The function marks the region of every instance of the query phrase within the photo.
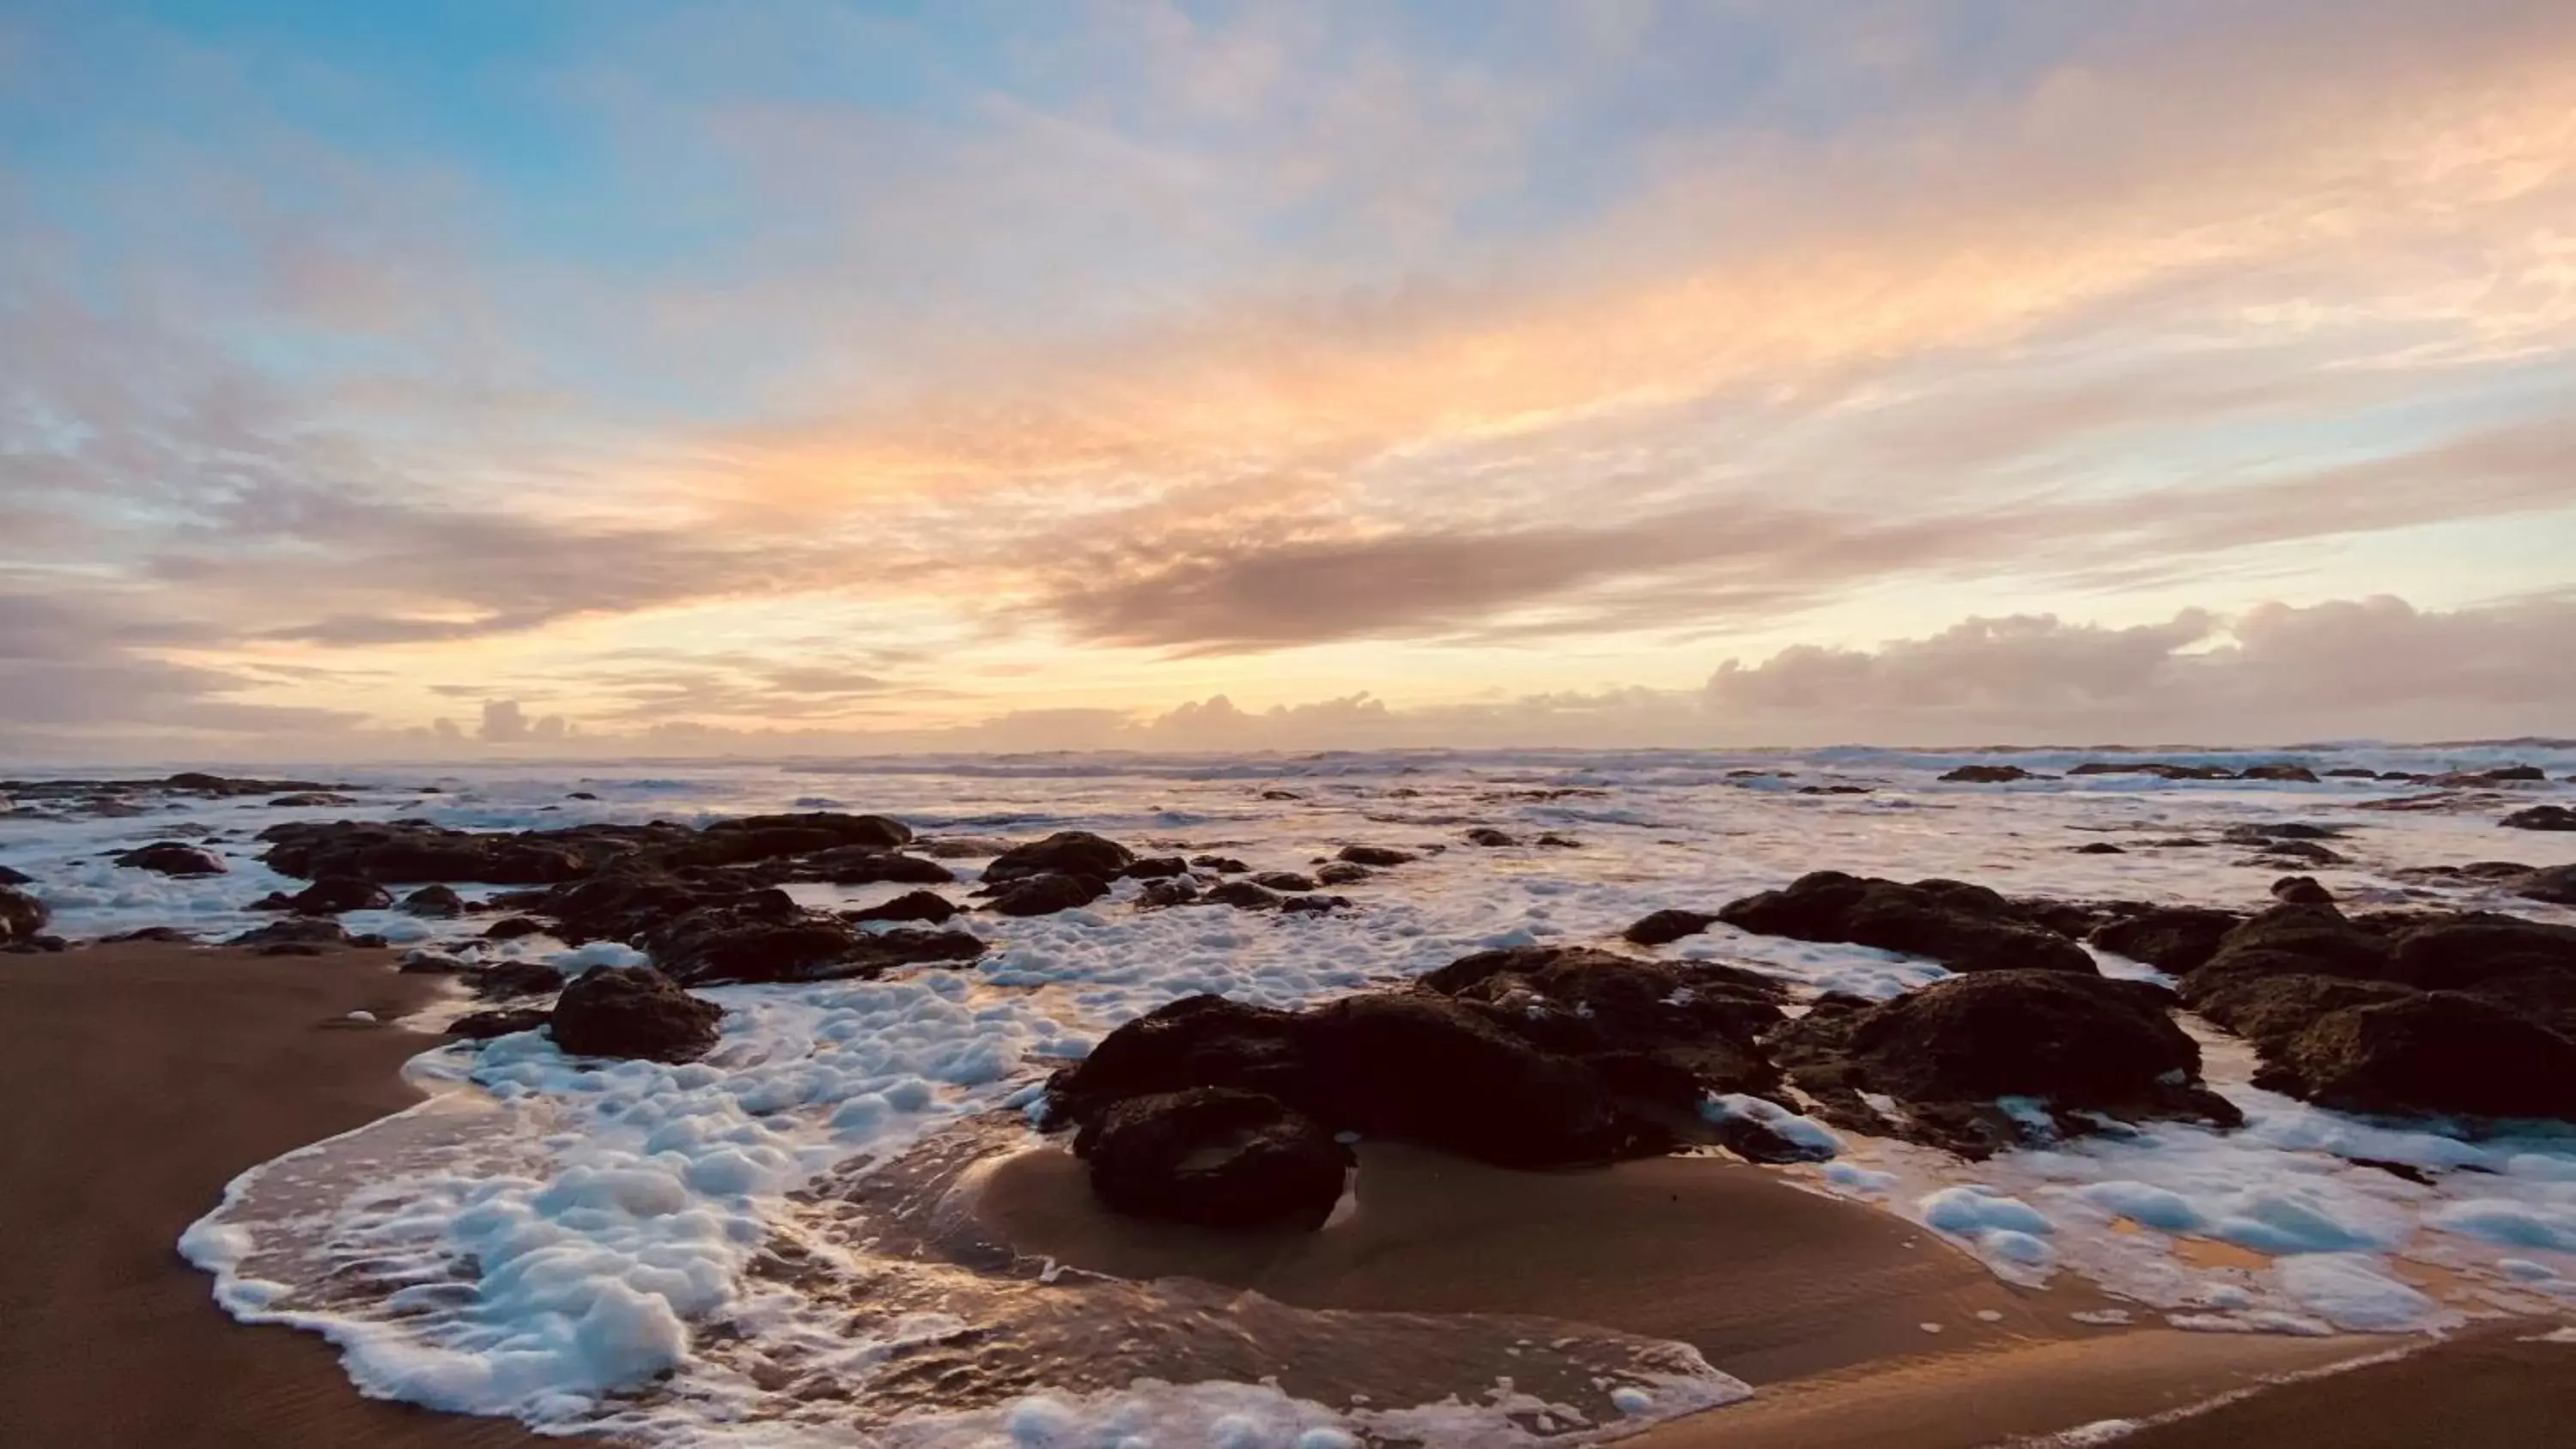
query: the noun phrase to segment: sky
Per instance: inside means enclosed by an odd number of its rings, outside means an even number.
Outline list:
[[[2553,0],[1588,0],[1584,3],[704,3],[0,0],[0,760],[873,750],[2426,739],[2576,731],[2576,6]]]

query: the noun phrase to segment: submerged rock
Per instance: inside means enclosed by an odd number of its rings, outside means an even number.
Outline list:
[[[1132,1215],[1224,1228],[1245,1228],[1274,1225],[1311,1230],[1322,1225],[1341,1196],[1353,1154],[1323,1125],[1267,1095],[1227,1088],[1196,1087],[1120,1100],[1077,1135],[1073,1151],[1088,1163],[1092,1190],[1109,1208]]]
[[[1517,838],[1502,830],[1491,827],[1477,827],[1466,832],[1464,837],[1469,844],[1487,848],[1505,848],[1519,845]]]
[[[2018,765],[1984,765],[1972,764],[1957,767],[1938,777],[1942,782],[1970,783],[2006,783],[2039,777]]]
[[[1703,932],[1720,918],[1716,914],[1669,908],[1653,912],[1628,926],[1622,933],[1624,939],[1634,944],[1645,946],[1661,945]]]
[[[352,911],[384,909],[395,904],[392,895],[379,884],[355,878],[334,876],[318,880],[293,896],[279,898],[283,908],[299,914],[314,915],[334,915]]]
[[[1154,909],[1180,905],[1196,900],[1199,896],[1199,889],[1194,881],[1185,877],[1150,881],[1140,892],[1135,903],[1139,908]]]
[[[1357,866],[1386,868],[1412,863],[1420,859],[1416,854],[1395,848],[1361,844],[1343,846],[1336,856],[1340,861]]]
[[[2576,809],[2557,805],[2540,805],[2514,812],[2504,817],[2500,823],[2505,827],[2539,831],[2576,831]]]
[[[689,995],[667,976],[649,967],[614,967],[593,969],[567,983],[551,1014],[552,1035],[558,1048],[571,1055],[645,1059],[673,1063],[695,1060],[716,1044],[722,1007]]]
[[[1248,880],[1223,881],[1207,891],[1202,898],[1209,903],[1245,910],[1274,910],[1280,908],[1282,896]]]
[[[283,945],[311,946],[346,945],[351,939],[339,922],[326,917],[289,917],[245,932],[229,939],[226,945],[262,948]]]
[[[1317,887],[1355,884],[1370,878],[1371,872],[1367,867],[1345,861],[1332,861],[1319,866],[1313,873],[1313,879]]]
[[[2260,764],[2246,767],[2238,777],[2246,780],[2305,783],[2319,783],[2319,777],[2307,767],[2295,764]]]
[[[1118,873],[1124,878],[1149,880],[1174,878],[1188,873],[1188,863],[1180,856],[1136,858]]]
[[[1285,871],[1255,873],[1251,878],[1252,883],[1265,889],[1286,894],[1300,894],[1317,890],[1318,882],[1305,874]]]
[[[1805,875],[1788,887],[1732,901],[1717,914],[1721,921],[1755,933],[1813,941],[1846,942],[1930,957],[1957,971],[2041,969],[2088,975],[2099,973],[2090,956],[2074,943],[2027,920],[2012,904],[1991,890],[1955,881],[1931,879],[1908,884],[1827,871]]]
[[[200,877],[227,873],[227,868],[221,859],[203,849],[165,840],[122,853],[115,858],[115,865],[176,877]]]

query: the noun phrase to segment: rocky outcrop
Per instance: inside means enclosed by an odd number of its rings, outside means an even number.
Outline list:
[[[1653,912],[1628,926],[1622,933],[1623,939],[1641,946],[1658,946],[1703,932],[1719,919],[1716,914],[1669,908]]]
[[[304,878],[349,877],[390,885],[441,882],[466,882],[512,885],[545,885],[577,880],[640,844],[614,827],[585,827],[573,832],[480,833],[450,830],[420,822],[290,822],[268,828],[258,838],[270,845],[262,860],[281,873]]]
[[[647,1059],[675,1064],[696,1059],[716,1044],[722,1008],[688,994],[670,978],[649,967],[597,968],[571,980],[564,988],[552,1012],[551,1029],[556,1046],[570,1055]]]
[[[1236,858],[1219,855],[1201,854],[1190,858],[1189,863],[1193,868],[1221,875],[1249,873],[1250,868],[1248,864]]]
[[[334,915],[350,911],[390,908],[394,903],[391,893],[375,883],[350,877],[325,877],[291,896],[274,893],[251,905],[252,910],[278,910],[307,915]]]
[[[1340,861],[1359,866],[1386,868],[1412,863],[1420,859],[1416,854],[1395,848],[1362,844],[1345,845],[1336,856]]]
[[[1188,863],[1180,856],[1141,857],[1131,862],[1118,873],[1124,878],[1149,880],[1174,878],[1186,874],[1189,868]]]
[[[958,913],[958,907],[935,892],[917,889],[875,906],[841,912],[842,919],[854,922],[877,921],[922,921],[934,924],[943,923]]]
[[[1095,875],[1046,872],[1012,878],[997,889],[985,908],[998,914],[1021,917],[1050,914],[1087,905],[1110,893],[1106,880]]]
[[[2243,780],[2306,783],[2319,783],[2319,778],[2310,768],[2295,764],[2282,763],[2278,764],[2260,764],[2247,767],[2238,776]]]
[[[277,921],[237,935],[226,941],[227,945],[256,948],[287,946],[324,947],[350,944],[350,935],[337,921],[328,918],[296,916]]]
[[[1150,881],[1140,892],[1135,903],[1139,909],[1157,909],[1190,903],[1198,899],[1200,892],[1195,880],[1185,877]]]
[[[2169,995],[2152,986],[2055,971],[1995,970],[1938,982],[1888,1002],[1868,1004],[1828,996],[1786,1033],[1779,1048],[1793,1083],[1817,1099],[1829,1119],[1861,1130],[1907,1136],[1976,1158],[2024,1140],[2025,1127],[1996,1101],[2007,1096],[2033,1099],[2050,1111],[2056,1130],[2068,1136],[2097,1129],[2092,1113],[2127,1120],[2182,1118],[2235,1126],[2242,1114],[2199,1082],[2199,1047],[2168,1015]],[[1869,1106],[1862,1093],[1884,1093],[1904,1109],[1893,1122]]]
[[[1226,1088],[1197,1087],[1118,1100],[1077,1135],[1073,1151],[1088,1163],[1092,1190],[1110,1208],[1131,1215],[1233,1229],[1275,1226],[1310,1230],[1323,1225],[1342,1193],[1353,1154],[1324,1125],[1265,1094]]]
[[[830,848],[797,861],[793,878],[849,886],[882,883],[936,885],[954,882],[955,872],[933,860],[867,846],[844,846]]]
[[[40,934],[50,918],[49,909],[37,898],[12,886],[0,885],[0,946],[30,943]]]
[[[2072,767],[2067,773],[2071,776],[2091,776],[2117,774],[2144,774],[2168,780],[2230,780],[2239,778],[2234,770],[2214,765],[2189,765],[2166,762],[2117,762],[2089,761]]]
[[[677,865],[723,866],[847,850],[861,854],[893,851],[910,841],[913,832],[900,822],[881,815],[857,815],[829,811],[755,816],[718,821],[672,852],[670,863]]]
[[[1827,871],[1804,875],[1790,886],[1730,902],[1718,914],[1720,921],[1754,933],[1812,941],[1845,942],[1929,957],[1957,971],[2041,969],[2091,975],[2098,969],[2080,946],[2030,921],[2011,903],[1989,889],[1955,881],[1929,879],[1910,884]]]
[[[649,930],[637,942],[665,972],[682,984],[805,982],[875,976],[896,966],[926,961],[975,959],[985,949],[981,940],[968,932],[897,930],[862,933],[838,917],[804,910],[782,891],[762,889],[718,904],[700,906]]]
[[[1135,860],[1134,853],[1124,846],[1087,831],[1062,831],[1035,842],[1013,847],[988,865],[981,876],[986,884],[999,884],[1042,874],[1089,876],[1104,881],[1116,877]]]
[[[1324,863],[1315,869],[1312,878],[1318,887],[1354,884],[1369,879],[1372,873],[1369,868],[1349,862],[1336,860]]]
[[[14,868],[0,864],[0,886],[21,886],[33,884],[35,878]]]
[[[2508,814],[2500,822],[2504,827],[2538,831],[2576,831],[2576,809],[2557,805],[2542,805],[2531,807]]]
[[[398,908],[406,913],[417,917],[442,919],[458,917],[465,913],[466,905],[462,897],[449,886],[434,884],[419,888],[402,899]]]
[[[2311,876],[2294,875],[2280,878],[2271,885],[2269,892],[2274,898],[2285,903],[2307,905],[2333,905],[2334,897],[2325,887]]]
[[[1987,765],[1971,764],[1954,768],[1939,777],[1942,782],[1991,784],[2012,782],[2040,777],[2018,765]]]
[[[227,868],[220,858],[200,848],[177,842],[163,841],[122,853],[115,858],[115,865],[181,878],[209,876],[227,873]]]
[[[2535,870],[2512,885],[2514,893],[2528,899],[2559,905],[2576,905],[2576,864]]]
[[[2376,1113],[2438,1113],[2501,1117],[2576,1117],[2576,1042],[2476,996],[2436,990],[2329,1011],[2279,1042],[2256,1081],[2338,1109]]]
[[[2186,974],[2207,963],[2227,933],[2241,923],[2244,917],[2229,911],[2189,907],[2159,907],[2108,921],[2093,930],[2088,939],[2098,947],[2174,974]]]

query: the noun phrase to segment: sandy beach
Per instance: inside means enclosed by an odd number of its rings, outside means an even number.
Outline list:
[[[348,1449],[493,1449],[544,1442],[506,1421],[450,1417],[362,1398],[340,1371],[335,1350],[313,1335],[236,1325],[212,1303],[209,1279],[180,1259],[173,1244],[188,1224],[214,1206],[231,1177],[287,1150],[355,1127],[419,1099],[398,1068],[428,1043],[415,1033],[347,1022],[360,1009],[387,1021],[429,998],[433,979],[392,973],[388,953],[350,950],[313,957],[259,957],[240,951],[141,943],[0,958],[0,1019],[9,1022],[13,1049],[0,1056],[0,1090],[14,1106],[0,1146],[0,1219],[14,1247],[0,1258],[0,1442],[28,1446],[344,1446]]]

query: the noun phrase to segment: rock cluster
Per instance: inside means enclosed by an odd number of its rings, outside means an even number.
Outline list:
[[[1736,900],[1720,909],[1717,919],[1752,933],[1823,942],[1845,942],[1929,957],[1956,971],[2036,969],[2092,975],[2098,970],[2080,945],[2030,920],[2025,910],[1988,888],[1951,880],[1927,879],[1909,884],[1824,870],[1803,876],[1787,887]]]

